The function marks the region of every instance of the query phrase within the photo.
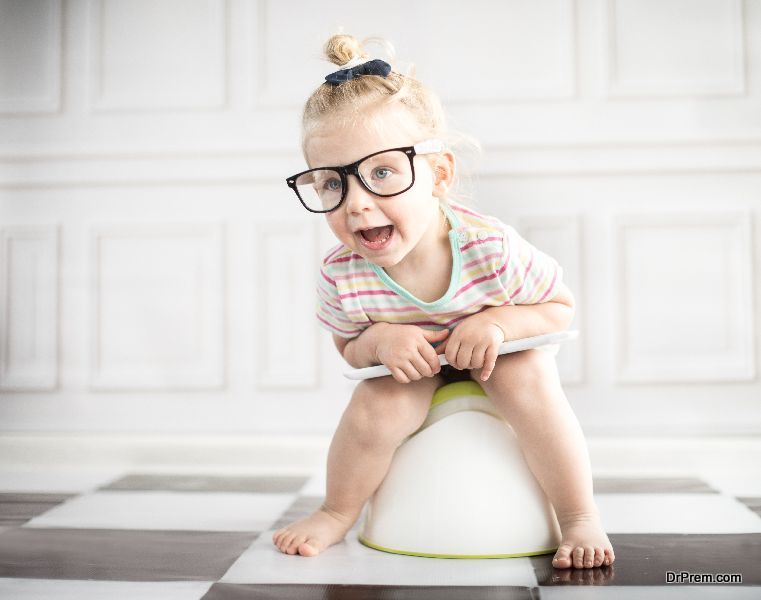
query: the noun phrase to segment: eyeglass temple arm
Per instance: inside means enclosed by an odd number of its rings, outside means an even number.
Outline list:
[[[441,140],[435,139],[423,141],[414,145],[414,147],[416,154],[421,154],[434,153],[441,152],[443,148],[443,144]]]

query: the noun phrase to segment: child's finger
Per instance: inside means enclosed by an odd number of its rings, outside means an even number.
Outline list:
[[[494,345],[490,345],[487,349],[485,355],[484,362],[484,366],[481,373],[481,380],[484,381],[488,380],[489,377],[494,369],[498,356],[498,346]]]
[[[440,344],[434,349],[437,355],[438,354],[444,354],[449,340],[449,338],[447,338]]]
[[[422,378],[423,376],[411,362],[408,362],[402,366],[401,369],[407,377],[409,381],[407,382],[416,381]]]
[[[412,366],[418,373],[424,377],[431,377],[434,373],[433,365],[428,362],[423,356],[419,356],[411,359]]]
[[[458,351],[458,368],[463,369],[471,368],[473,356],[473,352],[474,348],[470,345],[461,345]]]
[[[390,369],[393,377],[397,382],[402,383],[409,383],[410,381],[409,379],[403,371],[397,367],[395,367]]]
[[[439,355],[433,347],[430,346],[426,347],[421,348],[421,355],[425,361],[430,367],[433,375],[439,372],[441,367],[439,360]]]
[[[435,331],[437,330],[429,330],[421,328],[422,335],[427,341],[431,343],[440,341],[444,339],[449,335],[450,331],[446,329]]]
[[[446,348],[445,355],[449,364],[457,369],[457,362],[458,350],[460,345],[459,342],[454,342]]]
[[[485,353],[489,346],[483,346],[479,345],[473,349],[472,355],[470,360],[469,369],[482,369],[485,365]]]

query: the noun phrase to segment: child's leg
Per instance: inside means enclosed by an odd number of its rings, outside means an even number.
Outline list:
[[[428,377],[405,384],[399,383],[389,376],[359,382],[341,419],[331,443],[328,457],[326,498],[322,506],[310,516],[276,531],[272,538],[275,545],[284,553],[314,556],[329,546],[340,541],[358,518],[365,502],[377,488],[387,473],[394,452],[404,439],[418,429],[426,418],[434,392],[442,383],[440,376]]]
[[[480,383],[492,401],[514,430],[530,468],[555,508],[562,534],[562,540],[553,560],[553,566],[560,568],[597,566],[611,564],[615,558],[611,544],[601,525],[597,508],[593,498],[593,488],[590,461],[582,429],[566,398],[561,386],[554,356],[540,350],[528,350],[499,357],[495,368],[487,381],[480,381],[480,369],[471,371],[473,379]]]

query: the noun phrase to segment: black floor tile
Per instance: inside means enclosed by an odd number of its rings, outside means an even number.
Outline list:
[[[268,584],[246,585],[218,583],[212,586],[202,600],[231,600],[246,599],[269,600],[431,600],[538,600],[539,592],[537,588],[502,586],[487,587],[473,586],[396,586],[315,584],[307,585],[280,585]]]
[[[694,574],[704,573],[721,574],[741,573],[743,585],[761,585],[761,533],[742,534],[608,534],[615,551],[616,560],[612,565],[590,569],[556,569],[551,565],[552,555],[531,558],[539,586],[568,585],[662,586],[667,585],[667,572],[680,573],[684,571]]]
[[[162,491],[236,492],[259,493],[297,493],[307,481],[309,477],[301,476],[227,476],[193,475],[131,474],[100,488],[102,490]]]
[[[35,517],[44,513],[65,501],[76,496],[76,494],[19,493],[0,493],[0,526],[20,526]]]
[[[106,530],[102,529],[68,529],[16,528],[0,532],[0,577],[55,579],[83,579],[134,581],[215,581],[221,578],[229,568],[257,537],[256,533]]]

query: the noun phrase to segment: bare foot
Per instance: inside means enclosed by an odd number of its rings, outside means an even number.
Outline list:
[[[289,554],[299,554],[303,556],[315,556],[328,547],[342,540],[347,532],[356,520],[342,515],[336,512],[321,507],[311,515],[274,532],[272,538],[273,542],[281,552]]]
[[[562,538],[561,543],[552,561],[553,567],[561,569],[573,567],[578,568],[589,568],[613,564],[615,557],[612,546],[602,526],[599,515],[594,514],[578,515],[560,522]]]

